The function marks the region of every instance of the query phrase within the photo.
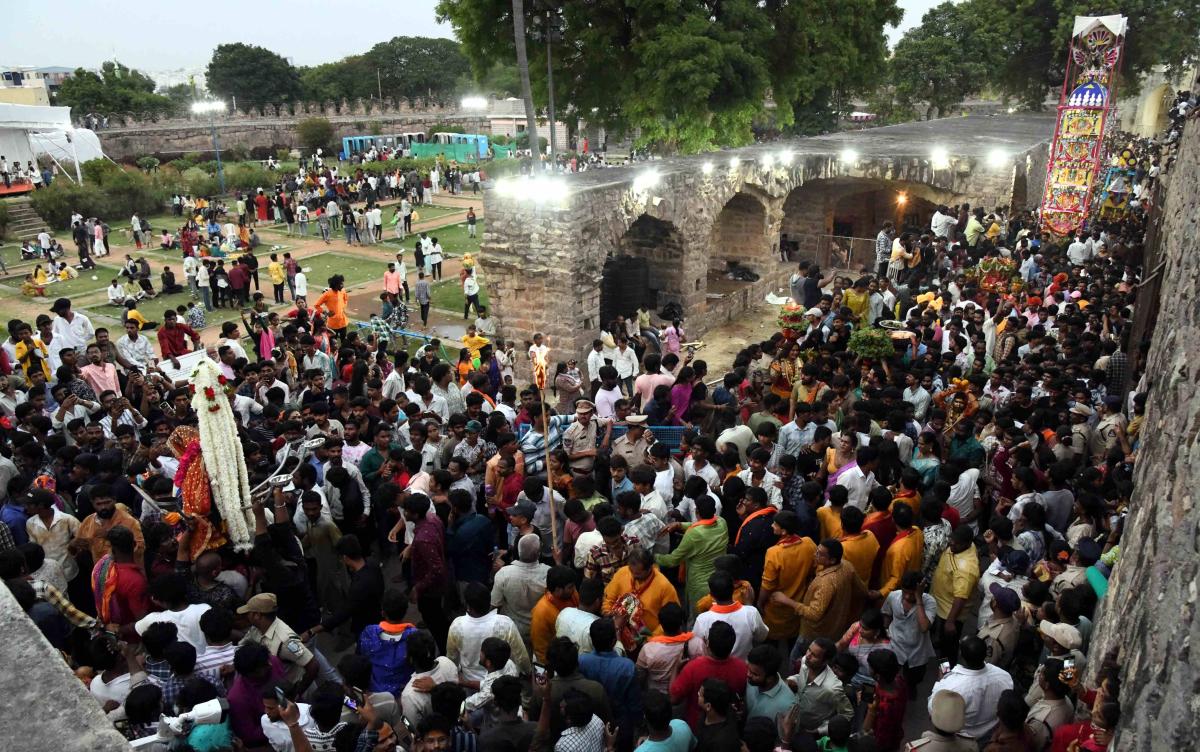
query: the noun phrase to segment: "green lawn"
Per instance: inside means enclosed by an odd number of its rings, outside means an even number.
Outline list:
[[[461,312],[465,303],[465,298],[460,284],[456,278],[439,282],[431,286],[431,304],[433,308],[453,312]],[[480,304],[486,308],[491,308],[486,290],[481,284]]]
[[[484,220],[480,219],[477,225],[477,234],[475,238],[468,237],[466,222],[438,228],[432,231],[426,231],[431,237],[437,237],[447,256],[460,257],[467,253],[478,254],[484,227]],[[410,252],[414,247],[417,236],[410,235],[403,242],[390,238],[384,241],[386,244],[401,247]],[[411,254],[405,257],[411,263]]]

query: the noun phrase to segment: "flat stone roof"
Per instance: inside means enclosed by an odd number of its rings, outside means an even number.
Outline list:
[[[703,163],[711,161],[719,167],[735,156],[745,160],[755,159],[766,154],[776,155],[785,150],[791,150],[797,163],[808,157],[837,157],[847,148],[855,149],[861,161],[873,158],[929,158],[932,148],[943,146],[952,160],[957,157],[981,158],[998,148],[1016,156],[1052,139],[1055,122],[1055,116],[1046,112],[953,117],[835,133],[819,136],[794,138],[680,157],[673,157],[614,168],[596,169],[564,176],[569,189],[574,192],[628,182],[639,173],[649,169],[655,169],[664,177],[674,174],[696,172]]]

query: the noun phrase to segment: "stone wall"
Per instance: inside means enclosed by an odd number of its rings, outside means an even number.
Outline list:
[[[1194,188],[1200,180],[1200,121],[1189,122],[1167,189],[1157,255],[1162,288],[1147,369],[1150,376],[1150,391],[1138,455],[1136,487],[1121,546],[1121,559],[1114,572],[1089,651],[1093,670],[1108,649],[1119,648],[1122,671],[1121,721],[1112,749],[1146,751],[1196,749],[1200,746],[1200,717],[1197,713],[1197,688],[1200,684],[1200,655],[1190,652],[1200,644],[1200,591],[1200,508],[1196,496],[1200,483],[1200,375],[1195,358],[1200,335],[1200,310],[1195,301],[1200,284],[1200,194]],[[1152,302],[1138,300],[1139,311]]]
[[[13,597],[7,587],[0,585],[0,664],[4,667],[0,674],[0,741],[0,748],[8,752],[116,752],[129,750],[129,745],[107,719],[96,700],[73,674],[58,651],[48,642]]]
[[[1052,135],[1053,123],[1047,119],[1008,122],[999,118],[962,118],[788,142],[787,160],[779,144],[653,162],[628,168],[591,171],[565,178],[565,194],[554,202],[538,204],[506,191],[486,190],[484,199],[488,218],[481,254],[495,314],[503,331],[524,336],[542,330],[560,351],[583,356],[612,305],[601,305],[617,288],[609,275],[629,271],[628,285],[650,289],[621,296],[623,301],[653,294],[657,308],[666,300],[681,303],[691,333],[711,327],[709,312],[726,305],[727,283],[708,271],[724,271],[725,260],[739,260],[760,274],[772,271],[780,232],[821,234],[831,230],[834,208],[841,197],[881,190],[903,190],[930,202],[963,202],[990,207],[1013,204],[1014,178],[1024,172],[1028,154]],[[930,142],[976,139],[976,130],[999,135],[950,155],[949,164],[935,169],[930,159]],[[653,257],[654,243],[629,240],[648,219],[671,241],[670,253]],[[1013,161],[1002,167],[990,167],[986,161],[989,145],[1004,137]],[[613,259],[637,254],[651,262],[648,284],[636,264],[614,264]],[[842,150],[849,142],[861,147],[863,156],[851,164],[842,160]]]
[[[190,152],[210,153],[212,149],[212,131],[207,121],[195,119],[139,124],[96,131],[105,154],[116,160],[135,158],[146,155],[160,155],[171,158]],[[458,113],[424,113],[343,115],[328,117],[334,129],[334,139],[339,146],[343,136],[370,135],[371,124],[378,123],[382,134],[427,131],[441,123],[476,129],[481,121],[478,117]],[[307,116],[221,118],[215,122],[222,150],[236,145],[247,150],[257,147],[274,148],[292,148],[300,146],[295,126]]]

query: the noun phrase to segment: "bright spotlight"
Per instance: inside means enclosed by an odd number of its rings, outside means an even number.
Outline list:
[[[711,161],[707,161],[702,164],[701,168],[702,174],[707,175],[711,175],[714,169],[714,165]]]
[[[198,114],[211,114],[223,112],[227,109],[224,102],[220,100],[195,101],[191,106],[191,112]]]
[[[479,110],[486,109],[488,105],[488,99],[482,96],[466,96],[461,99],[461,108],[468,110]]]
[[[990,168],[1001,168],[1007,166],[1010,160],[1008,153],[1005,150],[997,148],[990,151],[987,156],[987,163]]]
[[[844,163],[851,165],[857,163],[859,156],[858,152],[851,148],[845,148],[841,153],[840,159]]]
[[[950,166],[950,159],[948,151],[943,147],[934,147],[931,152],[931,161],[933,169],[937,170],[946,169]]]
[[[1015,107],[1008,107],[1006,111],[1008,115],[1009,114],[1013,114],[1017,111]]]
[[[908,199],[907,194],[901,191],[897,196],[896,200],[897,204],[902,205],[906,204]]]
[[[645,193],[657,185],[661,180],[661,174],[656,170],[648,170],[636,176],[633,182],[633,191],[638,194]]]
[[[731,169],[735,169],[739,167],[741,161],[739,157],[735,156],[731,158],[729,163]]]
[[[781,165],[788,166],[792,163],[795,154],[790,150],[782,150],[779,156],[778,160]]]
[[[773,166],[774,162],[774,157],[770,154],[765,154],[760,158],[760,162],[763,167],[769,169]]]

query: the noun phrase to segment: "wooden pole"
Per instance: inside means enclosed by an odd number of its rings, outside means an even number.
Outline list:
[[[539,390],[543,429],[543,435],[545,443],[545,460],[550,512],[552,544],[552,552],[558,551],[556,512],[554,500],[554,489],[552,471],[549,461],[550,445],[550,437],[548,427],[548,411],[545,399],[545,380]],[[545,378],[548,379],[548,372]]]

